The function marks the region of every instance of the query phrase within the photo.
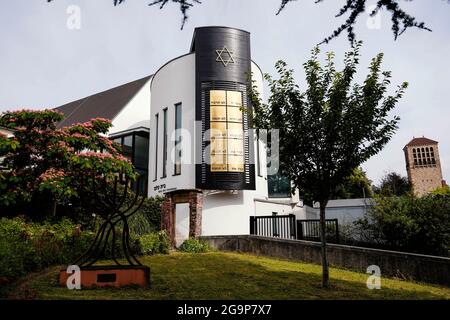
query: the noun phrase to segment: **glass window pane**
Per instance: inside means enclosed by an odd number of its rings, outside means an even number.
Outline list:
[[[157,180],[158,166],[158,143],[159,125],[159,114],[156,114],[155,117],[155,128],[156,126],[154,133],[155,131],[155,165],[154,180]]]
[[[230,106],[238,107],[242,107],[242,93],[238,91],[227,91],[227,105]]]
[[[228,171],[233,172],[244,172],[244,158],[245,157],[241,156],[228,155]]]
[[[181,103],[175,105],[175,136],[176,134],[175,143],[175,155],[174,174],[181,174],[181,161],[182,151],[181,146],[182,146],[181,142],[182,136],[181,138],[182,120],[182,107]]]
[[[290,183],[289,179],[278,174],[274,175],[268,175],[268,190],[269,198],[287,198],[291,196],[291,190]]]
[[[163,173],[162,177],[166,177],[167,175],[167,109],[164,109],[163,112]]]
[[[226,121],[227,119],[226,107],[224,106],[212,106],[210,109],[210,121]]]
[[[244,147],[243,140],[237,139],[229,139],[228,142],[228,154],[233,155],[237,155],[242,156],[244,153]]]
[[[226,91],[220,90],[211,90],[210,93],[210,106],[215,106],[220,105],[225,106],[226,104]]]
[[[210,150],[211,154],[216,154],[214,155],[221,154],[227,154],[227,140],[225,139],[215,139],[211,140]]]
[[[225,154],[221,155],[217,155],[211,154],[211,171],[214,172],[226,172],[227,170],[226,158],[227,156]]]
[[[136,168],[143,169],[148,169],[148,165],[149,145],[149,141],[148,137],[144,137],[136,135],[135,138],[135,150],[134,164]]]
[[[226,122],[211,122],[210,126],[211,128],[210,129],[211,139],[218,138],[226,138],[227,134]]]
[[[243,114],[240,108],[238,107],[228,107],[227,110],[227,119],[229,122],[233,122],[242,123],[243,118]]]
[[[133,136],[131,135],[127,136],[126,135],[123,139],[123,147],[122,152],[125,157],[131,160],[132,160],[133,150]]]
[[[243,124],[241,123],[228,123],[228,138],[231,139],[243,139]]]

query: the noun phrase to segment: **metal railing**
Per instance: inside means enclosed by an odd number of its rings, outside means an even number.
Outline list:
[[[321,241],[320,223],[320,219],[307,219],[305,220],[297,220],[297,227],[296,225],[297,233],[297,239],[301,240],[316,241]],[[326,236],[327,242],[339,243],[339,234],[338,219],[326,219],[325,224]]]
[[[291,214],[289,215],[260,216],[250,216],[250,234],[268,237],[274,237],[286,239],[296,239],[295,215]]]
[[[316,219],[296,220],[295,214],[291,214],[287,215],[257,216],[250,216],[250,234],[267,237],[272,237],[286,239],[293,239],[313,241],[320,241],[320,220]],[[326,237],[328,242],[339,243],[339,232],[338,219],[326,219]]]

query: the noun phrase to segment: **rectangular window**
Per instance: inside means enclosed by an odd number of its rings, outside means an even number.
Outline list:
[[[128,135],[123,138],[123,149],[122,151],[123,155],[131,161],[133,161],[133,135]]]
[[[165,178],[167,175],[167,108],[166,108],[164,109],[163,110],[163,171],[162,178]]]
[[[158,178],[157,173],[158,175],[158,146],[159,122],[159,114],[156,114],[155,117],[155,139],[155,169],[154,176],[154,180],[155,182]]]
[[[260,140],[259,129],[257,129],[256,134],[256,144],[257,160],[257,175],[260,177],[262,177],[261,171],[260,160],[260,144],[259,146]]]
[[[291,188],[290,181],[288,178],[281,175],[280,170],[276,174],[272,175],[267,175],[268,190],[268,194],[269,198],[287,198],[291,197]],[[271,136],[269,133],[267,136],[267,167],[269,168],[271,165]]]
[[[140,136],[142,135],[135,135],[134,156],[134,164],[136,168],[146,170],[148,169],[148,165],[149,145],[148,147],[149,142],[148,137]]]
[[[244,140],[243,113],[241,109],[243,104],[243,100],[242,92],[238,91],[214,90],[209,90],[210,120],[210,138],[211,142],[210,147],[211,172],[244,172]]]
[[[182,136],[181,138],[182,118],[182,105],[183,104],[179,103],[175,105],[175,154],[174,171],[174,175],[178,175],[181,174],[181,158],[182,154],[181,143]]]

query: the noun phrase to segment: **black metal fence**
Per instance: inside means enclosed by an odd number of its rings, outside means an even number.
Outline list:
[[[290,215],[258,216],[250,216],[250,234],[268,237],[277,237],[285,239],[296,239],[295,215],[291,214]]]
[[[317,241],[321,241],[320,232],[320,219],[307,219],[305,220],[297,220],[297,227],[296,225],[297,233],[297,239],[302,240]],[[338,219],[326,219],[325,222],[326,238],[328,242],[339,243],[339,234]]]
[[[295,214],[291,214],[287,215],[259,216],[250,216],[250,234],[268,237],[275,237],[285,239],[294,239],[314,241],[320,241],[320,220],[313,219],[301,220],[296,220]],[[326,219],[326,233],[327,241],[335,243],[339,243],[339,234],[338,219]]]

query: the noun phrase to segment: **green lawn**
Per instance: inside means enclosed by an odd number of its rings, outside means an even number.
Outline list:
[[[213,252],[204,254],[173,253],[169,255],[144,256],[140,260],[151,268],[152,287],[147,289],[137,288],[76,290],[68,290],[57,285],[58,268],[54,268],[41,273],[32,275],[25,279],[10,292],[10,298],[63,299],[450,299],[450,288],[402,281],[394,279],[382,279],[380,290],[370,290],[365,286],[368,275],[334,268],[330,268],[330,280],[332,285],[330,289],[321,289],[321,266],[316,265],[236,253]]]

